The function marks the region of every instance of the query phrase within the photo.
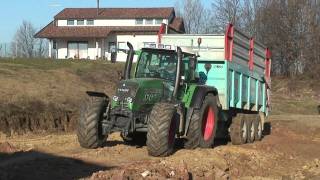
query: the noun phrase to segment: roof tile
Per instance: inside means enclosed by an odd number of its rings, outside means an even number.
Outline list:
[[[55,16],[55,19],[112,19],[116,18],[117,19],[138,18],[169,18],[174,11],[174,8],[170,7],[171,8],[100,8],[99,11],[99,15],[97,12],[97,8],[67,8],[63,10]]]

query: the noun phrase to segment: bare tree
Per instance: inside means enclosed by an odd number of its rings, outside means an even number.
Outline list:
[[[225,28],[227,23],[231,23],[236,26],[234,27],[240,28],[240,24],[241,24],[239,21],[241,14],[241,12],[242,4],[240,0],[215,0],[212,4],[212,11],[214,12],[215,20],[215,25],[218,29],[220,31],[224,31]]]
[[[35,37],[34,39],[34,35],[36,32],[36,30],[31,23],[27,21],[23,21],[21,25],[18,29],[11,44],[11,48],[12,52],[11,53],[17,57],[23,57],[30,58],[34,56],[34,52],[36,41]]]
[[[47,52],[48,48],[48,43],[46,40],[42,39],[38,39],[34,38],[34,34],[36,33],[36,29],[32,24],[32,23],[27,21],[23,21],[22,23],[15,34],[15,35],[12,42],[11,43],[11,55],[15,57],[31,58],[34,57],[46,57]]]
[[[205,18],[209,16],[210,11],[208,11],[204,8],[202,3],[200,2],[202,1],[194,0],[177,0],[176,3],[176,9],[177,15],[181,16],[183,17],[186,31],[186,33],[202,33],[207,29],[207,23],[204,22]]]
[[[36,46],[37,44],[36,55],[38,57],[47,57],[48,55],[49,44],[48,40],[44,39],[37,39],[37,43]]]

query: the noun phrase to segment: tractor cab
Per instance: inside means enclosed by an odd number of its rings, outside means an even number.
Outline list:
[[[131,73],[133,56],[135,53],[130,44],[128,44],[130,49],[128,55],[124,75],[125,73],[124,79],[120,81],[115,95],[112,99],[112,109],[127,109],[131,111],[139,111],[143,110],[146,111],[151,110],[153,104],[162,101],[173,101],[181,99],[182,90],[186,87],[182,85],[189,82],[195,81],[196,62],[196,55],[177,47],[177,50],[153,48],[144,48],[140,50],[134,74]]]

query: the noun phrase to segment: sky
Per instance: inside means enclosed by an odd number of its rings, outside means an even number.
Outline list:
[[[52,21],[54,16],[63,9],[69,7],[96,7],[96,0],[0,0],[0,16],[2,20],[0,24],[0,43],[9,43],[12,39],[17,29],[24,19],[25,20],[30,21],[38,30],[45,26]],[[100,7],[174,7],[176,0],[100,0]],[[211,0],[202,0],[205,6],[210,5]]]

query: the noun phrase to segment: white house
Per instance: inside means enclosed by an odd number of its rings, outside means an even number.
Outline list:
[[[185,33],[183,20],[175,16],[174,8],[86,8],[66,8],[55,16],[54,20],[36,34],[35,38],[45,38],[49,39],[49,57],[53,58],[64,59],[74,58],[77,59],[104,59],[111,60],[111,55],[119,61],[126,61],[126,55],[122,52],[115,49],[126,49],[126,42],[130,41],[136,50],[151,44],[161,43],[161,34]]]

